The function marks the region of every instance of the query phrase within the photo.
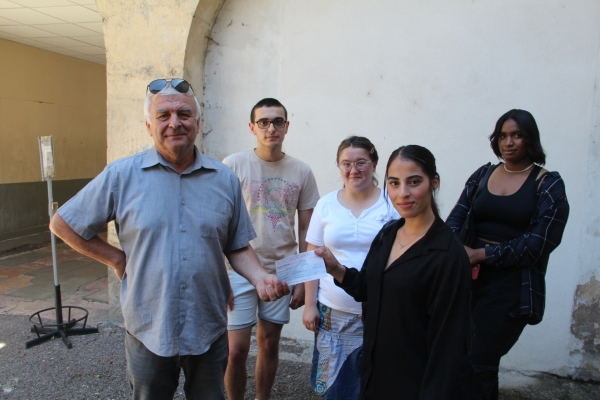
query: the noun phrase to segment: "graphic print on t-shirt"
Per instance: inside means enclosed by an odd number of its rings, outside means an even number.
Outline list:
[[[251,181],[250,190],[251,195],[248,207],[250,213],[258,212],[264,215],[269,220],[274,231],[280,219],[288,217],[288,213],[294,213],[297,205],[300,188],[299,184],[290,183],[278,177],[273,177]]]

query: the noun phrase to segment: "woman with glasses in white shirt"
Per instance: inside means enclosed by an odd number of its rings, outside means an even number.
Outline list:
[[[327,246],[344,265],[360,269],[373,240],[384,224],[391,220],[399,218],[399,214],[386,201],[374,175],[379,157],[374,146],[366,137],[351,136],[342,141],[338,148],[336,160],[344,184],[343,188],[330,193],[321,198],[314,209],[306,238],[309,251],[321,246]],[[360,367],[362,359],[363,325],[361,317],[361,303],[357,302],[342,289],[335,285],[332,276],[305,283],[305,308],[302,320],[306,328],[316,333],[311,381],[316,392],[328,400],[345,399],[357,399],[360,391]]]

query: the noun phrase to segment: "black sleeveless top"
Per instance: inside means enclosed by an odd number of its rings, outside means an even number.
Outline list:
[[[495,242],[504,242],[515,238],[521,235],[527,231],[529,224],[536,210],[535,191],[535,181],[541,169],[537,164],[532,170],[524,183],[514,194],[506,196],[498,196],[490,193],[488,189],[488,180],[474,202],[472,211],[475,224],[475,229],[477,236],[483,239]]]

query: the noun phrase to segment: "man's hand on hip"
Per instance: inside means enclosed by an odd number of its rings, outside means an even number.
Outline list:
[[[126,266],[126,254],[121,250],[109,244],[97,236],[87,240],[82,237],[70,227],[58,213],[55,213],[50,223],[50,230],[72,248],[82,254],[92,258],[112,268],[120,281],[123,278]]]
[[[116,264],[112,265],[110,265],[113,269],[117,277],[121,282],[122,280],[125,272],[126,264],[126,258],[125,254],[122,250],[120,253],[116,253],[119,260]]]

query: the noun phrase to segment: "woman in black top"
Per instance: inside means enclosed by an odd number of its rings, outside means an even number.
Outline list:
[[[403,218],[387,223],[375,237],[361,271],[340,265],[327,247],[316,248],[315,253],[323,257],[328,271],[335,279],[336,283],[357,301],[362,302],[364,329],[363,360],[361,371],[361,399],[454,399],[462,357],[466,352],[470,326],[469,305],[470,268],[468,258],[462,245],[440,218],[433,196],[439,185],[439,177],[435,165],[435,159],[429,150],[417,145],[401,146],[393,152],[387,164],[385,182],[391,203]]]
[[[493,151],[504,163],[482,166],[470,177],[458,202],[448,217],[447,222],[454,232],[459,232],[465,221],[472,216],[475,230],[474,242],[465,247],[474,268],[471,305],[474,328],[474,335],[469,356],[465,357],[460,386],[460,399],[498,399],[498,369],[500,360],[514,345],[527,324],[535,324],[541,321],[544,312],[545,290],[544,277],[550,252],[560,244],[569,209],[563,181],[557,172],[549,172],[539,166],[545,164],[545,155],[542,148],[536,123],[532,115],[525,110],[511,110],[501,117],[489,138]]]

